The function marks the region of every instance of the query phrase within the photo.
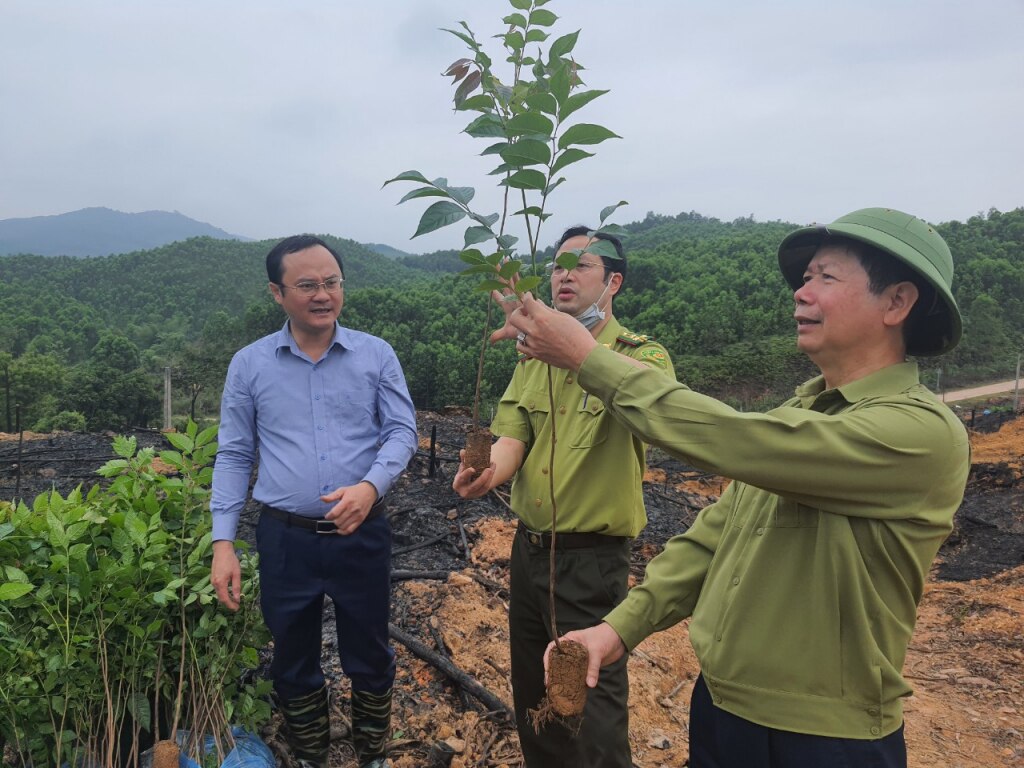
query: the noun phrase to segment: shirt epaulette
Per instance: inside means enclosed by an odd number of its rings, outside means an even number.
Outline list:
[[[629,331],[625,331],[617,337],[617,341],[631,346],[636,347],[653,340],[653,337],[637,334]]]

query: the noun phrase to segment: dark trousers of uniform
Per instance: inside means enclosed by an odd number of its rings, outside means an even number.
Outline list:
[[[513,544],[510,568],[510,601],[509,616],[512,683],[516,724],[527,768],[628,768],[632,765],[628,735],[628,684],[625,657],[601,670],[598,686],[589,690],[581,727],[576,735],[559,723],[548,723],[537,736],[528,718],[528,710],[538,707],[545,695],[543,653],[551,640],[549,600],[549,548],[531,543],[521,525]],[[556,536],[556,614],[559,634],[596,625],[626,596],[629,567],[630,538],[588,536],[607,541],[594,546],[569,548],[571,535]]]
[[[873,740],[826,737],[784,731],[759,725],[714,706],[703,677],[698,676],[691,699],[690,724],[690,768],[906,768],[907,760],[903,726],[888,736]]]
[[[351,535],[322,534],[261,514],[257,527],[262,614],[275,642],[270,672],[278,695],[287,700],[321,689],[325,681],[321,663],[323,597],[327,595],[334,603],[340,665],[351,681],[353,690],[383,693],[392,687],[395,675],[394,652],[389,642],[391,531],[387,518],[382,515],[367,520]]]

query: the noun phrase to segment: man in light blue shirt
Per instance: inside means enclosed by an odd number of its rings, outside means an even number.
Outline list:
[[[304,235],[287,238],[273,247],[266,259],[270,291],[289,318],[282,329],[238,351],[230,363],[222,399],[219,449],[214,469],[212,500],[214,555],[210,577],[221,603],[236,611],[242,594],[239,563],[233,547],[238,519],[247,499],[252,467],[259,465],[252,498],[263,505],[257,528],[262,611],[275,643],[271,674],[288,730],[289,743],[302,768],[327,767],[330,733],[327,690],[320,662],[323,596],[334,602],[340,662],[352,682],[352,735],[361,768],[387,767],[384,751],[390,728],[391,695],[395,672],[394,653],[389,643],[391,532],[380,503],[417,449],[415,413],[401,367],[391,347],[383,339],[341,327],[337,322],[343,303],[344,272],[340,256],[319,238]]]

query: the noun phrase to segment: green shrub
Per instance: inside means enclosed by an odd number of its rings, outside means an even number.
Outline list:
[[[192,423],[186,432],[166,436],[176,450],[160,451],[159,458],[177,469],[177,476],[165,477],[152,470],[153,449],[138,450],[134,438],[114,439],[115,458],[98,471],[111,481],[106,488],[96,485],[83,495],[81,486],[64,498],[55,492],[38,496],[31,507],[0,502],[0,691],[0,742],[7,741],[25,765],[112,765],[128,744],[129,762],[136,761],[142,730],[167,738],[174,728],[213,736],[222,752],[230,748],[229,722],[255,731],[269,716],[268,682],[241,683],[244,671],[258,666],[257,650],[269,640],[255,601],[248,600],[235,615],[220,607],[210,583],[211,538],[208,505],[216,429],[200,432]],[[241,559],[247,597],[259,594],[254,558],[244,552]],[[188,750],[197,758],[199,744]]]
[[[45,418],[36,423],[32,431],[41,432],[64,431],[85,431],[86,427],[86,419],[84,415],[76,411],[69,411],[65,410],[53,415]]]

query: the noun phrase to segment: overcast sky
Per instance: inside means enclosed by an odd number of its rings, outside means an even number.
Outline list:
[[[462,247],[462,225],[410,241],[425,201],[396,204],[409,185],[380,186],[387,179],[410,168],[475,189],[481,213],[499,209],[492,159],[477,156],[489,142],[460,133],[472,116],[451,111],[452,87],[440,73],[465,51],[461,42],[441,30],[465,19],[498,63],[497,34],[510,7],[505,0],[147,0],[0,0],[0,219],[56,214],[96,205],[124,211],[175,210],[233,233],[263,239],[303,232],[326,233],[415,252]],[[630,203],[613,220],[623,224],[649,212],[671,215],[688,210],[726,220],[751,214],[758,220],[827,221],[856,208],[877,205],[901,208],[934,222],[962,220],[993,207],[1005,211],[1024,205],[1024,0],[784,0],[775,3],[725,0],[552,0],[555,36],[582,29],[576,53],[589,88],[611,89],[572,119],[605,125],[623,137],[597,146],[597,156],[566,168],[567,181],[552,195],[544,245],[571,224],[596,222],[599,209],[622,199]]]

